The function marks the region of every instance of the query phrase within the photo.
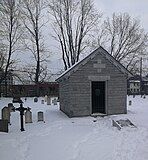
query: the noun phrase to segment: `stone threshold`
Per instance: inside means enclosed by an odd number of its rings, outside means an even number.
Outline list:
[[[94,113],[90,115],[93,117],[101,116],[102,117],[107,116],[107,114],[101,113]]]

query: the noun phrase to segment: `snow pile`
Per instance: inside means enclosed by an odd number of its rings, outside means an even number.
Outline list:
[[[94,118],[92,117],[73,118],[71,119],[61,112],[59,110],[58,106],[49,105],[41,104],[41,97],[37,103],[34,103],[32,98],[28,98],[26,102],[24,102],[24,107],[30,107],[33,114],[33,123],[25,125],[25,132],[20,132],[19,116],[19,112],[11,113],[11,122],[12,124],[9,128],[9,133],[4,133],[0,132],[0,159],[3,160],[147,160],[148,158],[148,96],[145,100],[137,96],[136,98],[128,97],[128,101],[132,99],[132,106],[128,107],[128,115],[115,115],[103,117],[99,117],[95,118],[98,121],[94,122]],[[132,123],[138,127],[136,128],[132,128],[126,127],[119,131],[116,127],[112,127],[112,119],[116,120],[121,119],[126,119],[126,118],[130,119]],[[45,123],[41,122],[37,122],[37,111],[43,111],[45,118]],[[0,100],[0,109],[13,100],[4,98]]]

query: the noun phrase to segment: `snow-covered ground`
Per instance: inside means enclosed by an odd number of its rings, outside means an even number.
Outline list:
[[[30,107],[33,114],[33,123],[25,125],[25,132],[20,132],[19,112],[15,112],[11,114],[11,121],[12,125],[9,128],[9,133],[4,133],[0,132],[0,160],[147,160],[148,158],[148,97],[144,99],[137,96],[136,98],[128,97],[128,101],[132,99],[132,106],[128,106],[128,114],[124,115],[117,115],[102,117],[97,117],[97,121],[93,123],[94,117],[69,118],[59,110],[58,106],[49,105],[41,104],[41,97],[38,103],[34,103],[32,98],[28,98],[26,102],[24,102],[24,107]],[[116,127],[112,127],[112,119],[120,119],[129,118],[138,128],[134,128],[126,127],[119,131]],[[45,118],[45,123],[41,122],[37,122],[37,111],[43,111]],[[13,100],[9,98],[8,99],[4,98],[0,100],[0,109]]]

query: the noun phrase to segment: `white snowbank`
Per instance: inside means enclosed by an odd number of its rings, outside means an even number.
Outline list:
[[[124,115],[116,115],[104,117],[105,118],[97,117],[97,122],[93,122],[94,118],[92,117],[73,118],[69,118],[59,110],[58,106],[49,106],[45,104],[41,104],[41,97],[38,103],[34,103],[32,98],[28,98],[27,102],[23,102],[25,107],[30,107],[33,114],[33,123],[25,125],[25,132],[20,132],[19,112],[11,113],[11,122],[12,124],[9,128],[9,133],[4,133],[0,132],[0,160],[147,160],[148,158],[148,97],[145,99],[143,99],[138,96],[137,98],[128,97],[128,100],[132,100],[132,106],[128,106],[128,114]],[[125,127],[120,131],[116,128],[111,126],[112,119],[122,119],[127,118],[131,120],[138,128],[133,128]],[[43,111],[45,116],[45,123],[37,122],[37,111]],[[4,98],[0,100],[0,109],[13,100],[11,99]]]

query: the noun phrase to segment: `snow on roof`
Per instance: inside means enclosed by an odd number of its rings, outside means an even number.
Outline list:
[[[82,61],[79,61],[77,62],[72,66],[65,71],[58,77],[57,77],[56,81],[57,80],[61,77],[62,77],[73,68],[81,62]]]
[[[106,58],[110,61],[124,73],[125,73],[130,77],[133,75],[120,63],[112,56],[102,47],[101,46],[95,50],[83,59],[80,61],[76,63],[71,67],[60,75],[56,80],[57,81],[63,77],[64,76],[73,71],[76,66],[78,67],[76,70],[78,69],[80,65],[86,62],[91,58],[92,58],[97,54],[98,54],[97,50],[98,51],[100,51],[99,53],[105,55]]]
[[[136,82],[140,83],[140,80],[130,80],[130,82]]]

